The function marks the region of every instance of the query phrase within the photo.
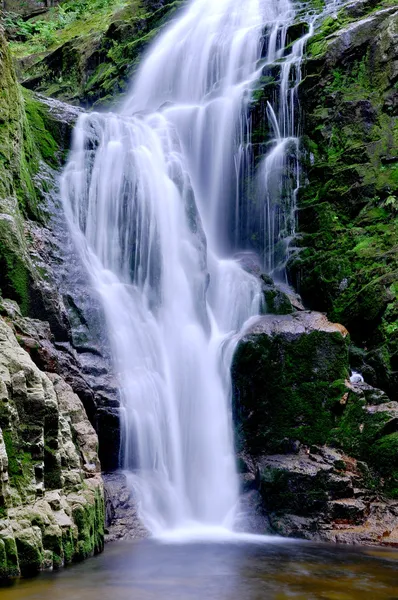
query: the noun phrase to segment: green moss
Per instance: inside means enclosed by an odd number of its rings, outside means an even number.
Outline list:
[[[2,540],[3,541],[6,555],[6,577],[16,577],[20,574],[20,570],[17,549],[15,539],[12,537],[3,537]]]
[[[55,167],[59,166],[58,154],[59,150],[59,146],[51,133],[48,129],[48,110],[46,106],[36,100],[29,91],[23,90],[24,106],[29,126],[31,135],[35,143],[35,148],[32,152],[33,158],[37,153],[37,149],[41,157],[49,164]]]
[[[0,222],[0,288],[3,294],[8,298],[16,300],[20,306],[22,313],[27,315],[29,308],[29,289],[30,277],[26,259],[22,254],[19,244],[20,241],[12,220],[3,218]]]
[[[75,545],[73,535],[71,529],[62,529],[62,552],[64,563],[65,565],[70,564],[73,560],[75,549]]]
[[[234,359],[233,370],[236,422],[241,424],[238,433],[239,442],[247,446],[252,454],[275,453],[288,450],[290,442],[297,440],[308,445],[326,443],[332,429],[338,421],[333,408],[344,393],[344,380],[347,375],[348,357],[346,341],[339,333],[314,332],[295,336],[276,335],[272,337],[260,334],[244,339],[238,348]]]
[[[15,437],[15,433],[11,430],[3,430],[3,437],[6,449],[8,460],[8,472],[11,485],[18,491],[22,498],[26,497],[27,488],[34,477],[34,467],[31,454],[23,450]]]
[[[73,0],[48,12],[44,21],[38,25],[36,18],[24,23],[23,29],[32,25],[32,30],[22,42],[19,34],[19,42],[13,42],[11,46],[14,56],[20,58],[30,56],[29,60],[21,61],[19,68],[24,80],[33,82],[33,87],[49,96],[54,96],[70,102],[89,104],[108,102],[109,97],[123,93],[128,79],[137,67],[141,54],[179,7],[184,4],[184,0],[167,0],[153,11],[144,0],[95,0],[91,3],[86,0]],[[53,36],[43,40],[43,34],[52,28]]]
[[[42,549],[39,545],[37,540],[30,534],[26,535],[25,536],[22,531],[16,539],[16,544],[20,569],[23,576],[30,576],[41,571],[43,560],[43,554]]]
[[[0,541],[0,580],[7,578],[8,576],[7,558],[5,546],[4,542],[1,538]]]
[[[384,436],[373,445],[370,451],[369,457],[372,462],[377,468],[380,473],[386,478],[386,490],[393,498],[398,498],[398,432]]]
[[[54,529],[48,528],[44,529],[43,542],[43,547],[47,550],[51,550],[53,554],[53,564],[55,567],[59,567],[63,564],[62,555],[63,548],[62,539],[62,533]]]
[[[293,308],[288,296],[276,288],[275,287],[265,286],[263,291],[263,295],[265,303],[265,312],[271,314],[285,315],[293,313]]]
[[[265,505],[268,511],[274,511],[283,513],[288,512],[299,515],[307,515],[312,513],[316,513],[325,508],[328,500],[327,485],[326,478],[321,473],[314,477],[308,475],[270,467],[265,467],[261,472],[260,491],[264,500]]]
[[[374,372],[370,383],[392,392],[398,383],[395,373],[398,356],[397,324],[398,302],[390,287],[398,273],[398,219],[396,198],[398,194],[397,162],[398,140],[397,134],[398,120],[392,108],[392,61],[384,61],[395,52],[384,22],[397,18],[387,14],[375,22],[373,36],[365,26],[352,29],[350,51],[343,45],[333,45],[331,40],[338,38],[340,29],[352,20],[363,18],[388,4],[368,2],[351,11],[345,8],[338,17],[325,20],[319,33],[310,44],[325,42],[321,57],[307,62],[307,76],[301,85],[300,98],[305,118],[303,147],[308,179],[299,196],[299,229],[302,235],[298,243],[302,250],[291,259],[288,268],[292,282],[297,286],[309,308],[327,311],[332,320],[342,322],[349,330],[357,346],[367,347]],[[375,357],[375,353],[389,356],[381,361]]]
[[[367,461],[369,457],[369,450],[381,434],[385,426],[391,419],[391,414],[387,412],[371,413],[366,410],[366,402],[364,398],[359,397],[354,394],[350,394],[347,402],[341,415],[338,419],[337,427],[332,430],[328,442],[344,450],[349,454]]]
[[[80,561],[90,556],[103,550],[104,538],[104,521],[105,517],[104,508],[104,501],[101,493],[98,489],[92,498],[91,493],[86,504],[82,505],[75,505],[73,509],[73,519],[78,529],[78,538],[74,556],[74,561]]]

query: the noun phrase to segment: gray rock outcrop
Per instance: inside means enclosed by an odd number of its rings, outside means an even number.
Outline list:
[[[104,510],[103,487],[97,451],[98,439],[80,400],[65,381],[57,374],[47,374],[39,370],[26,351],[21,348],[10,326],[0,317],[0,578],[32,574],[43,569],[56,568],[87,557],[102,550],[104,531]]]

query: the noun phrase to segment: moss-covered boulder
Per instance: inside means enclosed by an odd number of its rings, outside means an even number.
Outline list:
[[[398,543],[397,467],[398,403],[390,400],[385,393],[361,381],[353,383],[348,379],[349,336],[343,326],[330,323],[323,314],[305,311],[287,315],[265,315],[246,331],[236,350],[232,367],[233,385],[233,407],[243,492],[260,494],[262,501],[260,508],[268,517],[270,531],[289,536],[349,543]]]
[[[286,451],[296,440],[308,444],[321,444],[325,443],[334,424],[333,406],[344,393],[344,381],[348,375],[348,357],[347,332],[342,326],[331,324],[322,314],[305,311],[291,315],[276,316],[268,315],[261,318],[245,335],[239,344],[234,358],[232,370],[234,389],[234,408],[240,446],[246,448],[253,455]]]

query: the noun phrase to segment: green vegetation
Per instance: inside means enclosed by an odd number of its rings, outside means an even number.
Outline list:
[[[150,9],[146,0],[69,0],[48,11],[44,17],[24,21],[12,15],[5,19],[12,52],[17,61],[18,74],[26,87],[77,104],[89,105],[114,101],[115,97],[124,92],[127,80],[138,66],[139,59],[149,42],[155,37],[177,9],[183,4],[185,0],[168,0],[156,9]]]
[[[398,498],[398,433],[396,432],[383,437],[372,447],[371,454],[371,459],[381,473],[387,480],[388,490],[391,497]]]
[[[9,33],[11,40],[10,45],[12,53],[18,58],[56,48],[73,37],[94,31],[98,34],[109,26],[113,14],[127,5],[129,0],[70,0],[48,10],[44,16],[34,17],[28,20],[14,13],[6,13],[3,18],[3,25]]]
[[[11,429],[2,431],[8,459],[8,470],[11,486],[17,490],[20,496],[25,502],[28,497],[29,491],[29,485],[34,477],[34,465],[31,454],[23,450],[17,439],[15,439],[15,433]]]
[[[239,400],[236,408],[238,419],[242,424],[242,429],[238,433],[241,442],[253,454],[285,452],[291,441],[298,440],[308,445],[326,443],[332,429],[336,423],[334,408],[344,393],[344,380],[348,373],[348,359],[347,342],[340,333],[327,333],[316,330],[307,334],[273,336],[257,334],[244,339],[238,348],[234,360],[233,373],[236,396]]]
[[[356,353],[354,365],[365,373],[368,382],[391,392],[397,386],[398,346],[398,301],[395,283],[398,273],[398,120],[394,98],[396,93],[391,70],[396,47],[386,24],[393,21],[389,12],[376,15],[375,22],[353,29],[348,48],[339,45],[339,29],[342,25],[341,18],[333,21],[333,36],[316,59],[307,61],[306,70],[308,74],[301,85],[301,101],[305,117],[303,152],[309,184],[302,189],[299,199],[299,228],[303,235],[299,242],[301,250],[289,263],[290,277],[296,284],[309,308],[327,311],[330,319],[343,323],[349,330],[355,344],[367,350],[360,357]],[[362,8],[361,19],[388,5],[369,2]],[[319,34],[321,40],[332,27],[331,17],[325,21]]]

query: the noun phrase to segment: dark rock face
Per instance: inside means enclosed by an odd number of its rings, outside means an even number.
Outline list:
[[[297,455],[273,455],[264,457],[259,463],[259,486],[271,527],[278,533],[285,536],[344,543],[377,544],[394,545],[398,544],[398,502],[385,499],[369,487],[369,472],[366,464],[351,458],[331,448],[325,446],[302,450]]]
[[[149,534],[139,519],[137,505],[134,498],[133,485],[129,483],[127,476],[121,472],[115,472],[113,473],[104,473],[103,476],[105,491],[106,518],[105,523],[105,538],[107,542],[114,541],[120,539],[126,540],[147,538]]]
[[[302,147],[305,176],[299,198],[299,251],[291,260],[289,266],[290,278],[310,309],[326,311],[331,319],[343,323],[349,330],[355,345],[361,349],[353,349],[357,365],[364,372],[368,382],[383,389],[395,399],[398,389],[398,306],[396,285],[398,232],[397,228],[398,186],[398,14],[396,3],[367,1],[355,3],[340,11],[336,17],[328,17],[308,44],[304,78],[300,90],[304,134]]]

